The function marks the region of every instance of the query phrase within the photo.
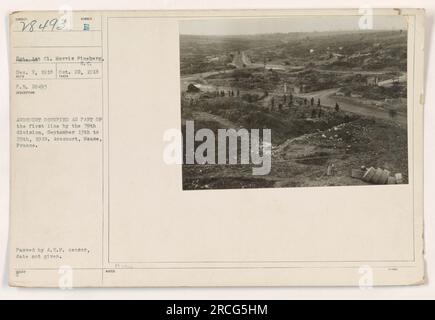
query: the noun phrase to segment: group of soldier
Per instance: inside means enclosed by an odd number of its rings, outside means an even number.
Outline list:
[[[218,90],[215,92],[215,96],[219,96],[224,97],[227,95],[228,97],[232,97],[236,96],[239,97],[240,95],[240,91],[238,90],[236,90],[236,94],[233,90],[228,90],[226,93],[225,90]]]
[[[289,108],[293,106],[294,96],[291,94],[288,96],[284,94],[282,98],[283,103],[279,103],[278,106],[278,110],[282,112],[283,106],[284,104],[288,104]],[[323,111],[321,107],[321,101],[319,97],[317,100],[317,108],[312,108],[311,115],[312,118],[319,117],[323,116]],[[311,100],[305,97],[303,100],[303,105],[307,107],[309,103],[311,107],[314,107],[315,103],[315,98],[311,96]],[[275,109],[275,99],[273,96],[271,99],[270,107],[270,111],[271,111]],[[340,109],[338,102],[335,105],[335,110],[337,113]]]
[[[294,104],[294,97],[292,93],[288,95],[284,94],[282,97],[282,103],[278,103],[277,107],[279,111],[283,111],[283,106],[287,104],[290,109]],[[236,97],[234,96],[240,97],[240,92],[238,88],[236,91],[232,90],[215,90],[215,97],[226,97],[224,96],[232,97]],[[320,118],[323,114],[323,111],[321,107],[321,101],[319,97],[317,100],[317,108],[313,108],[311,112],[311,118],[315,118],[316,116]],[[310,98],[304,97],[303,102],[303,106],[308,106],[309,103],[312,108],[315,104],[315,98],[313,97]],[[269,110],[271,111],[275,109],[275,97],[272,96],[270,102],[270,106]],[[339,103],[335,103],[335,110],[337,113],[340,109]],[[194,101],[191,98],[190,104],[192,105]],[[265,92],[265,96],[268,96],[267,92]]]

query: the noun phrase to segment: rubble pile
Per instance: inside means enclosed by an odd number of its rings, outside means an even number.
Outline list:
[[[352,169],[351,176],[354,178],[360,179],[366,182],[374,184],[399,184],[403,183],[403,177],[401,173],[397,173],[392,175],[390,171],[385,169],[371,167],[367,169],[363,167],[359,169]]]
[[[354,147],[365,143],[369,140],[368,135],[369,134],[368,130],[364,125],[355,123],[343,123],[326,130],[311,134],[302,136],[298,139],[293,141],[293,142],[314,144],[323,147],[336,149],[337,148],[343,149],[347,152],[351,151]]]

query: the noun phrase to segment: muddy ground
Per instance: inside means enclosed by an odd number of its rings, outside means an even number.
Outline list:
[[[262,127],[272,129],[272,166],[270,174],[266,176],[252,176],[252,165],[183,165],[183,188],[187,190],[196,189],[266,188],[277,187],[294,187],[362,185],[367,183],[351,177],[351,170],[362,167],[379,167],[404,176],[404,183],[407,183],[407,130],[403,125],[394,121],[362,116],[342,111],[336,112],[325,107],[321,118],[310,118],[312,107],[302,105],[277,111],[269,112],[254,104],[245,104],[241,99],[217,98],[223,100],[219,109],[215,100],[199,102],[194,108],[185,106],[183,114],[188,116],[188,120],[195,120],[195,128],[210,128],[214,130],[221,128]],[[333,175],[327,175],[327,169],[330,164],[334,166]]]
[[[408,182],[407,122],[406,103],[406,34],[399,31],[339,34],[324,33],[312,34],[277,34],[272,36],[208,37],[180,36],[181,54],[181,107],[183,128],[187,120],[194,120],[196,129],[209,128],[216,132],[220,128],[272,129],[272,168],[268,176],[253,176],[251,165],[183,165],[183,188],[189,189],[261,188],[360,185],[367,184],[361,180],[351,177],[351,169],[378,167],[404,176],[403,184]],[[379,80],[377,85],[368,84],[375,78]],[[189,86],[195,90],[189,92]]]

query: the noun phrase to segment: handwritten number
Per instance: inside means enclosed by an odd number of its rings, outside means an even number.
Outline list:
[[[35,31],[35,27],[36,25],[38,29],[43,32],[48,30],[53,31],[59,31],[64,30],[67,26],[67,22],[68,22],[67,18],[62,18],[60,19],[54,18],[52,19],[48,19],[44,21],[40,22],[36,20],[33,20],[27,23],[23,21],[21,21],[22,27],[21,32],[33,32]]]
[[[34,25],[38,22],[35,20],[33,20],[28,23],[21,21],[22,27],[22,32],[28,31],[29,32],[33,32],[34,30]]]
[[[46,27],[47,29],[48,24],[48,20],[46,20],[44,24],[42,23],[39,24],[39,30],[44,31],[45,31]]]
[[[56,29],[58,30],[62,30],[65,29],[66,25],[67,27],[67,18],[61,18],[59,21],[59,22]]]

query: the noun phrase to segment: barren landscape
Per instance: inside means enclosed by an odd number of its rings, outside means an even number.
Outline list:
[[[214,130],[221,128],[247,129],[268,128],[272,133],[272,168],[270,174],[263,176],[252,176],[251,165],[183,164],[183,186],[184,190],[205,189],[294,187],[388,184],[408,183],[407,120],[407,30],[371,31],[313,32],[299,32],[246,35],[180,35],[181,101],[183,131],[187,120],[195,120],[195,128],[208,128]]]

